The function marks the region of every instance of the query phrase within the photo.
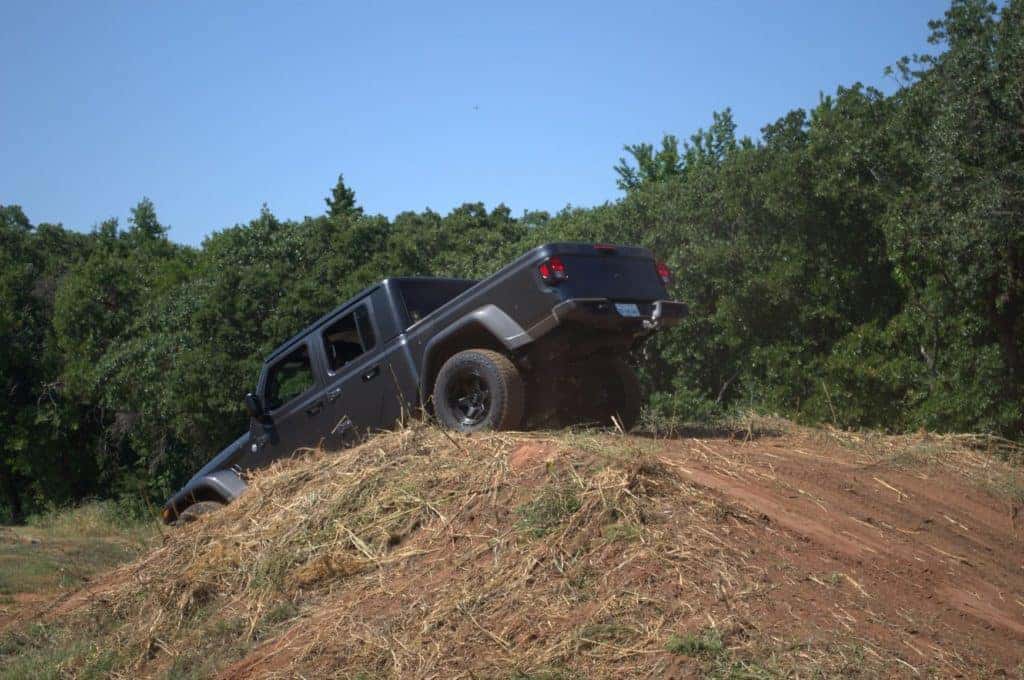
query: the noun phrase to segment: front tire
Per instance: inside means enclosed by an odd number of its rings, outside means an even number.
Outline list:
[[[524,403],[523,381],[518,369],[506,356],[490,350],[475,349],[459,352],[446,361],[439,372],[433,391],[434,409],[438,422],[444,427],[463,432],[471,432],[483,430],[509,430],[519,427],[523,417]]]
[[[224,508],[224,504],[217,501],[200,501],[189,506],[180,513],[175,523],[178,527],[195,521],[200,517]]]

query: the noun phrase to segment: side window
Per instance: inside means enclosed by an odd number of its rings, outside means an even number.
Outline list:
[[[322,333],[329,365],[331,373],[336,372],[348,363],[354,360],[374,346],[375,340],[366,305],[361,305],[355,310],[335,322]]]
[[[268,377],[266,391],[266,402],[270,410],[276,409],[302,394],[314,385],[314,377],[307,347],[303,345],[279,361],[271,369]]]

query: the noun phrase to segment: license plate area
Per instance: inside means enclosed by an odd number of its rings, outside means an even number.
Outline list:
[[[631,317],[635,318],[640,316],[640,311],[638,305],[634,303],[615,303],[615,308],[618,314],[623,317]]]

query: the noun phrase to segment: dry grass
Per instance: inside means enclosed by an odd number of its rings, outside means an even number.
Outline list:
[[[30,518],[26,526],[0,526],[0,622],[23,602],[52,596],[63,589],[76,589],[96,573],[133,559],[156,542],[159,535],[156,523],[126,519],[114,503],[93,501],[77,507],[53,511]]]
[[[418,425],[340,453],[311,452],[297,460],[280,463],[254,477],[249,491],[235,504],[175,533],[165,544],[116,574],[73,615],[95,622],[91,644],[68,638],[61,667],[84,672],[103,650],[123,650],[114,660],[103,655],[104,671],[115,676],[210,674],[247,654],[255,672],[284,677],[341,668],[350,676],[426,677],[441,668],[496,677],[574,672],[585,677],[654,671],[671,663],[702,664],[702,660],[679,660],[664,647],[683,621],[723,631],[723,640],[741,641],[747,624],[727,612],[713,617],[695,603],[713,593],[724,602],[742,578],[744,557],[707,538],[708,526],[716,522],[714,505],[678,481],[672,470],[638,446],[624,451],[597,435],[482,435],[459,438]],[[510,468],[510,454],[526,444],[543,453],[520,471]]]
[[[1015,517],[1024,510],[1024,445],[993,435],[967,434],[936,434],[923,431],[906,435],[890,435],[872,432],[849,432],[831,428],[822,429],[799,428],[819,446],[840,446],[858,458],[861,463],[904,469],[941,471],[961,476],[1008,503]]]
[[[250,489],[233,505],[169,535],[164,544],[61,608],[59,626],[12,633],[0,647],[13,663],[0,676],[14,677],[24,668],[47,668],[66,675],[205,677],[225,672],[231,677],[438,677],[530,678],[655,677],[669,673],[753,678],[883,672],[858,646],[806,645],[771,636],[752,617],[752,605],[770,594],[763,568],[743,541],[749,517],[682,480],[649,441],[592,433],[453,435],[418,424],[339,453],[312,451],[253,476]],[[846,433],[807,431],[806,437],[824,437],[864,458],[881,460],[898,449],[873,440],[869,447]],[[747,432],[794,431],[794,425],[776,420],[748,423]]]

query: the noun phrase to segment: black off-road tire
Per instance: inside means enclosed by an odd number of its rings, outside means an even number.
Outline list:
[[[472,432],[482,430],[509,430],[518,428],[522,422],[524,410],[524,391],[522,377],[517,367],[504,355],[494,351],[482,349],[472,349],[457,353],[446,361],[438,373],[433,392],[434,413],[439,423],[444,427],[463,432]]]
[[[203,516],[221,509],[225,506],[223,503],[216,501],[200,501],[189,506],[178,515],[175,525],[179,526],[191,523]]]
[[[622,359],[611,357],[589,359],[570,368],[574,393],[567,395],[565,410],[574,421],[609,426],[613,426],[613,418],[618,421],[624,431],[632,429],[639,420],[642,400],[639,381],[634,370]]]

